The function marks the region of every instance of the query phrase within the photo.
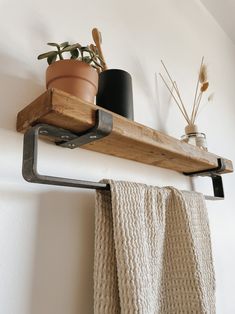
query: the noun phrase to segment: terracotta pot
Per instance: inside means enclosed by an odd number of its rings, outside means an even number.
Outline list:
[[[61,60],[55,62],[48,66],[46,73],[46,85],[47,89],[52,88],[56,88],[78,97],[83,100],[94,103],[94,99],[97,93],[98,87],[98,74],[96,70],[91,66],[84,62],[76,60]]]

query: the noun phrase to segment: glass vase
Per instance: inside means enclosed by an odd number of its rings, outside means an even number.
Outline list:
[[[204,133],[198,132],[198,127],[195,125],[187,125],[185,128],[185,133],[182,137],[181,135],[181,141],[185,142],[192,145],[196,146],[203,150],[207,151],[207,145],[206,136]]]

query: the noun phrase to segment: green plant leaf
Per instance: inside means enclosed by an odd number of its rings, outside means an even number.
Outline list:
[[[103,69],[103,66],[97,62],[97,61],[93,59],[94,60],[92,60],[96,68],[98,67],[99,68]]]
[[[47,45],[52,46],[59,48],[60,48],[60,45],[56,43],[47,43]]]
[[[70,45],[62,49],[63,52],[70,51],[75,50],[73,49],[81,48],[81,45],[77,43],[77,44]]]
[[[64,42],[60,44],[60,47],[63,48],[67,46],[69,46],[69,42]]]
[[[94,56],[100,60],[100,61],[104,63],[104,60],[97,54]]]
[[[90,57],[86,56],[84,57],[83,57],[82,61],[89,64],[93,61],[92,60]]]
[[[57,52],[55,51],[51,51],[49,52],[48,52],[41,54],[37,57],[38,60],[54,56],[57,56]]]
[[[47,59],[47,61],[49,65],[55,62],[57,58],[57,54],[55,55],[49,56]]]
[[[89,47],[85,46],[81,47],[81,50],[84,52],[93,53],[93,52]]]
[[[101,68],[95,65],[91,64],[91,65],[94,69],[99,70]]]
[[[92,66],[96,69],[101,68],[103,68],[103,61],[100,57],[96,48],[95,46],[95,51],[88,46],[83,46],[78,43],[77,43],[70,45],[69,42],[64,42],[60,44],[54,43],[48,43],[48,45],[52,46],[57,48],[58,51],[52,51],[41,54],[38,57],[38,59],[42,59],[47,58],[48,65],[49,64],[55,63],[58,57],[61,61],[62,60],[64,59],[62,54],[65,53],[66,57],[66,59],[77,59],[91,65]],[[70,57],[69,57],[67,53],[70,53]]]
[[[69,59],[77,59],[79,55],[79,53],[78,49],[73,49],[75,50],[70,51],[71,55],[71,58]]]

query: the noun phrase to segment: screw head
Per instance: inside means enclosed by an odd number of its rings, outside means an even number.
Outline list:
[[[74,147],[77,146],[73,143],[69,143],[68,146],[70,147]]]
[[[71,138],[67,135],[63,135],[62,134],[61,139],[68,139]]]

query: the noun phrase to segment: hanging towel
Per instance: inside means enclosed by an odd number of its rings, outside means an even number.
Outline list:
[[[94,314],[116,314],[121,313],[136,314],[175,314],[204,313],[211,314],[215,313],[215,283],[208,218],[203,195],[193,192],[180,191],[171,187],[160,188],[129,182],[117,182],[105,180],[110,185],[111,191],[96,191],[95,247],[94,276]]]

